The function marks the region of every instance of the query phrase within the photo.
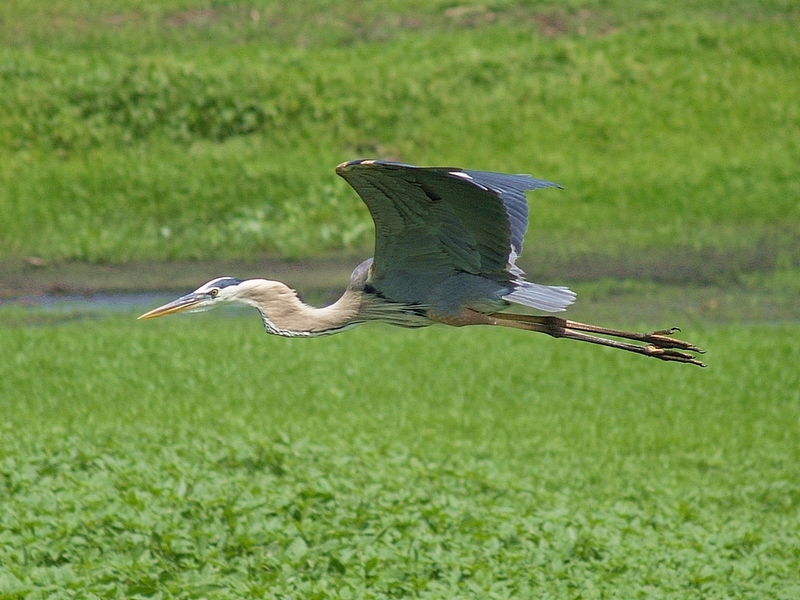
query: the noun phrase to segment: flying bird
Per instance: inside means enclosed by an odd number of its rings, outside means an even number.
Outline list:
[[[498,325],[616,348],[663,360],[705,366],[691,353],[703,353],[699,347],[672,337],[679,328],[637,333],[584,324],[551,315],[536,315],[506,311],[515,305],[549,313],[563,312],[576,298],[567,287],[542,285],[528,281],[516,262],[521,253],[528,222],[527,191],[560,185],[528,176],[440,167],[419,167],[374,159],[348,161],[335,169],[358,193],[375,221],[375,255],[357,266],[344,293],[335,303],[320,309],[303,304],[294,290],[279,281],[217,277],[190,293],[138,317],[143,320],[182,312],[204,310],[229,301],[254,307],[261,313],[267,333],[290,337],[311,337],[334,334],[371,320],[412,328],[439,323],[453,326]]]

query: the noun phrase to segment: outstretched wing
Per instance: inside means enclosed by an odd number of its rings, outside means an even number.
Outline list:
[[[374,288],[391,299],[411,303],[420,302],[433,287],[455,273],[466,273],[483,276],[506,285],[517,278],[509,269],[521,251],[528,220],[528,208],[524,191],[558,185],[525,175],[511,175],[454,168],[419,167],[377,160],[356,160],[340,164],[336,170],[356,191],[367,206],[375,223],[376,235],[373,281]]]

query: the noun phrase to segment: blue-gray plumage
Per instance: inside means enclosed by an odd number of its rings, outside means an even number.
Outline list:
[[[565,287],[543,285],[526,281],[524,272],[516,265],[528,225],[527,191],[561,186],[529,176],[439,167],[420,167],[379,160],[354,160],[339,165],[336,170],[355,190],[369,209],[375,225],[375,254],[356,268],[345,293],[335,304],[319,309],[303,304],[292,289],[279,282],[260,279],[242,281],[228,277],[218,278],[175,301],[146,313],[139,318],[151,318],[186,310],[201,310],[227,300],[255,306],[261,313],[268,332],[289,337],[309,337],[332,334],[367,321],[381,321],[405,327],[418,327],[438,323],[460,326],[481,324],[513,327],[622,349],[669,361],[703,364],[688,352],[702,352],[696,346],[670,337],[678,328],[641,334],[588,325],[555,317],[502,312],[513,304],[548,312],[561,312],[574,302],[575,294]],[[636,345],[590,334],[613,336],[644,343]]]
[[[558,186],[554,183],[523,175],[514,175],[446,168],[421,168],[381,161],[352,161],[337,167],[337,173],[350,183],[368,207],[375,223],[376,237],[374,265],[370,283],[375,290],[394,300],[414,305],[422,305],[448,314],[465,306],[484,312],[493,309],[495,313],[512,302],[549,312],[561,312],[574,301],[575,295],[566,288],[544,286],[527,282],[515,263],[522,250],[523,239],[528,225],[528,208],[525,191]]]

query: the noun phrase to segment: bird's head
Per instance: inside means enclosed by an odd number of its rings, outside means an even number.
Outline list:
[[[138,319],[149,319],[173,314],[186,311],[191,312],[197,312],[207,310],[224,302],[237,301],[244,301],[249,282],[230,277],[219,277],[205,284],[194,291],[175,300],[141,315]]]

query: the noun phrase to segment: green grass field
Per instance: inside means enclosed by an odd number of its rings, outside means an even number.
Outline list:
[[[626,2],[572,2],[556,5],[520,1],[383,3],[373,6],[360,2],[250,3],[115,0],[111,2],[2,3],[0,17],[0,256],[32,255],[45,259],[85,259],[101,262],[141,259],[240,257],[269,252],[298,256],[345,248],[369,249],[372,232],[369,216],[354,193],[332,173],[336,163],[356,157],[381,156],[418,164],[443,164],[532,174],[564,184],[564,192],[536,195],[528,248],[558,254],[627,254],[651,248],[696,249],[748,248],[765,239],[772,244],[769,262],[800,262],[796,249],[800,218],[800,79],[800,14],[793,2],[651,2],[633,9]]]
[[[266,337],[255,315],[246,318],[204,316],[143,323],[126,316],[54,326],[0,328],[5,359],[0,364],[0,475],[0,589],[4,598],[66,597],[297,598],[793,598],[800,590],[800,353],[798,325],[723,325],[692,331],[692,340],[712,350],[706,371],[527,333],[476,328],[405,331],[376,326],[313,341]]]
[[[535,174],[566,186],[530,195],[533,216],[523,261],[542,282],[572,285],[580,294],[571,318],[640,330],[683,324],[683,337],[707,349],[705,370],[518,331],[433,328],[412,332],[371,325],[331,338],[289,340],[265,335],[256,314],[225,313],[140,322],[131,314],[31,309],[19,303],[0,305],[0,600],[51,598],[325,598],[792,599],[800,597],[800,108],[800,11],[792,0],[654,0],[636,5],[618,0],[421,2],[156,0],[0,1],[0,260],[37,264],[141,262],[155,272],[161,260],[317,256],[330,251],[368,255],[373,230],[366,208],[332,170],[342,160],[366,156]]]

